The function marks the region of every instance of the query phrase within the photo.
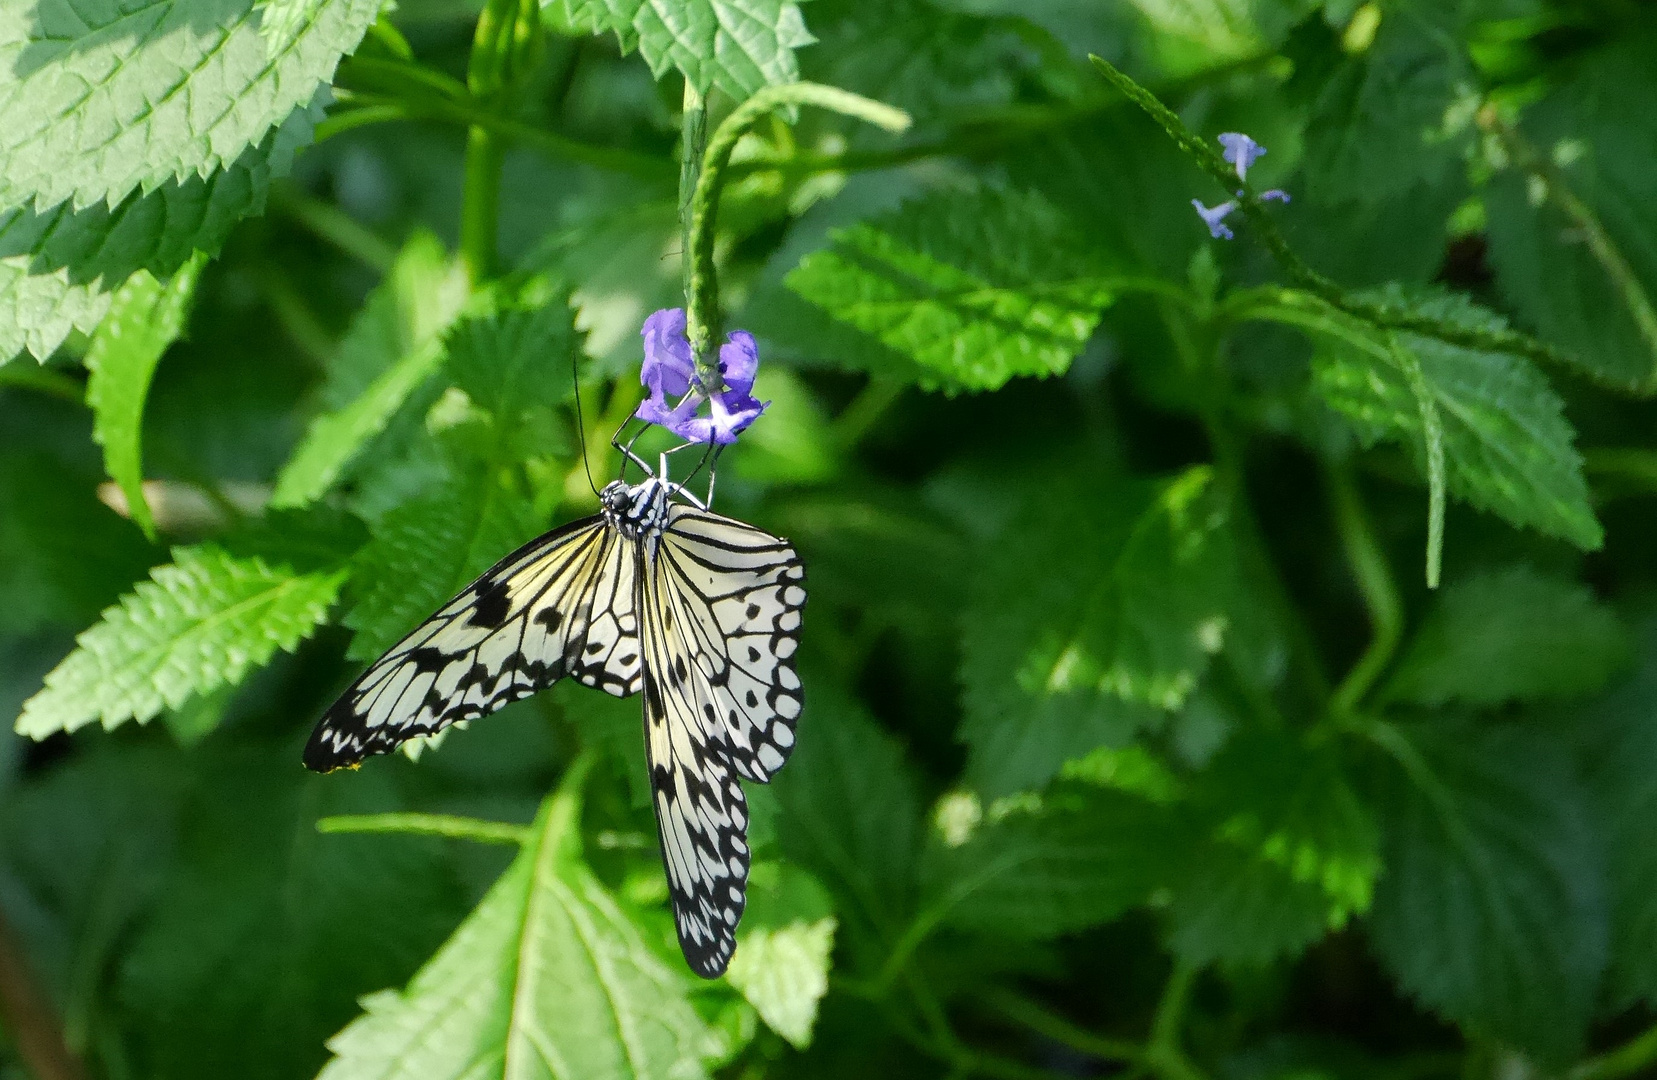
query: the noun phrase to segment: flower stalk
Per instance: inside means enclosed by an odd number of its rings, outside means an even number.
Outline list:
[[[810,105],[860,119],[894,133],[905,131],[912,121],[906,112],[831,86],[802,82],[764,88],[745,101],[720,123],[707,145],[688,200],[688,225],[685,248],[686,272],[687,330],[698,380],[708,395],[718,394],[724,387],[713,343],[718,339],[720,326],[717,278],[714,265],[714,246],[718,200],[735,145],[754,123],[775,110],[797,105]],[[688,166],[681,178],[682,185],[692,174]]]

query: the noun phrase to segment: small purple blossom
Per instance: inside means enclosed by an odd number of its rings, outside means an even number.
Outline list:
[[[1231,229],[1224,224],[1224,218],[1238,207],[1237,200],[1229,200],[1212,208],[1205,207],[1200,200],[1193,199],[1192,204],[1209,229],[1213,238],[1233,239],[1234,235]]]
[[[1239,180],[1246,180],[1246,172],[1255,160],[1267,153],[1266,149],[1246,134],[1233,132],[1219,134],[1218,140],[1224,148],[1223,156],[1226,161],[1234,165]]]
[[[1290,202],[1290,196],[1284,191],[1280,189],[1270,189],[1260,194],[1259,198],[1263,201],[1280,201],[1286,203]]]
[[[641,331],[645,353],[640,382],[651,391],[635,412],[637,418],[662,426],[688,441],[731,444],[771,403],[756,401],[751,392],[759,361],[755,341],[747,331],[733,331],[719,351],[720,371],[726,387],[713,395],[706,394],[696,376],[694,361],[686,333],[686,312],[681,308],[658,310],[646,319]],[[710,404],[711,417],[698,415],[704,402]]]

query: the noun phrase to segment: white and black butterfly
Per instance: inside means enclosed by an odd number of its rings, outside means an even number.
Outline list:
[[[482,717],[567,677],[622,698],[643,691],[644,725],[656,816],[680,945],[692,970],[709,979],[724,971],[733,952],[749,868],[746,801],[737,779],[768,782],[791,754],[802,698],[795,660],[805,598],[803,565],[788,541],[711,512],[682,486],[668,482],[664,454],[659,474],[632,486],[618,479],[601,491],[602,513],[555,529],[505,557],[407,636],[358,678],[320,720],[304,750],[304,764],[318,772],[344,767],[460,721]]]

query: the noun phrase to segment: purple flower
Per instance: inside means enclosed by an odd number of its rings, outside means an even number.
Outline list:
[[[1260,194],[1259,198],[1263,201],[1270,201],[1274,200],[1286,203],[1290,202],[1290,197],[1287,193],[1280,189],[1270,189]]]
[[[664,427],[687,441],[731,444],[770,404],[757,401],[751,393],[759,361],[755,341],[747,331],[732,331],[719,353],[720,369],[725,388],[710,396],[704,390],[696,376],[692,352],[686,334],[686,312],[681,308],[658,310],[647,318],[642,329],[645,356],[640,381],[651,392],[634,413],[635,417]],[[699,416],[703,403],[710,403],[711,417]]]
[[[1237,200],[1229,200],[1212,208],[1205,207],[1200,200],[1193,199],[1192,204],[1209,229],[1213,238],[1232,239],[1234,235],[1231,229],[1223,223],[1226,216],[1238,207]]]
[[[1224,160],[1233,164],[1239,179],[1246,179],[1246,172],[1255,160],[1267,153],[1266,149],[1246,134],[1230,132],[1219,134],[1218,140],[1224,148],[1223,154]]]

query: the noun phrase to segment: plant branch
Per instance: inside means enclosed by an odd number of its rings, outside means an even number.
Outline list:
[[[317,820],[317,831],[321,833],[400,833],[420,835],[432,835],[492,844],[522,844],[530,832],[526,826],[449,815],[418,813],[382,813],[384,814],[330,816]]]
[[[1390,569],[1376,539],[1349,467],[1330,466],[1325,470],[1326,485],[1340,538],[1370,619],[1372,631],[1371,641],[1333,695],[1330,708],[1337,717],[1351,717],[1390,662],[1402,636],[1403,606]]]
[[[1570,368],[1580,374],[1592,372],[1568,353],[1520,332],[1504,329],[1475,329],[1412,313],[1407,308],[1353,295],[1310,267],[1290,248],[1253,187],[1240,178],[1214,147],[1194,134],[1175,113],[1168,109],[1157,97],[1102,58],[1091,55],[1092,62],[1116,89],[1140,107],[1207,173],[1236,199],[1255,236],[1262,242],[1294,284],[1341,311],[1384,329],[1408,331],[1470,349],[1512,353]]]
[[[719,332],[718,287],[713,255],[718,200],[735,145],[752,124],[774,110],[795,105],[812,105],[868,122],[893,132],[901,132],[910,125],[910,117],[900,110],[831,86],[803,82],[763,88],[734,110],[717,128],[709,141],[690,202],[691,231],[684,257],[689,261],[687,308],[687,333],[696,362],[698,379],[706,393],[717,393],[723,386],[713,346]]]

